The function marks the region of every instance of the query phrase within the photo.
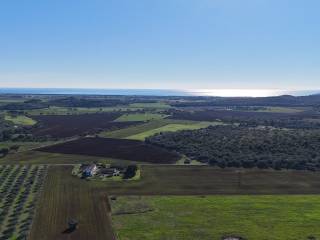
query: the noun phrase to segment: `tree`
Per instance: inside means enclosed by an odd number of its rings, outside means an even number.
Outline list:
[[[0,154],[3,156],[1,157],[5,157],[9,152],[9,149],[7,148],[2,148],[1,150],[0,148]]]
[[[258,161],[257,163],[257,167],[263,169],[269,168],[268,167],[268,162],[264,161]]]
[[[129,165],[126,170],[123,176],[124,179],[128,179],[133,178],[136,174],[136,172],[138,169],[137,165]]]
[[[225,168],[227,165],[225,160],[220,160],[222,161],[219,161],[217,165],[221,168]]]
[[[12,145],[10,148],[10,150],[17,151],[19,150],[20,146],[18,145]]]

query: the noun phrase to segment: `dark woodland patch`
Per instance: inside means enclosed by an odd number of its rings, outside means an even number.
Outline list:
[[[239,167],[250,168],[254,167],[263,168],[309,170],[316,170],[320,169],[320,134],[319,130],[277,130],[270,128],[254,128],[230,126],[217,126],[213,127],[209,127],[205,129],[159,134],[146,139],[146,142],[163,147],[169,150],[174,150],[191,158],[222,167]]]
[[[200,121],[211,121],[220,120],[225,122],[234,123],[240,123],[245,125],[254,126],[262,125],[269,126],[284,128],[304,128],[309,129],[320,128],[320,123],[318,122],[307,121],[307,119],[320,119],[320,114],[316,112],[312,111],[308,111],[296,113],[287,113],[267,112],[245,111],[223,110],[212,110],[190,111],[181,111],[173,110],[169,113],[172,115],[170,118],[175,119],[187,120]]]

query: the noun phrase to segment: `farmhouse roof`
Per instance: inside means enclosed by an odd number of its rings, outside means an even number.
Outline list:
[[[96,167],[96,165],[95,164],[91,164],[91,165],[86,167],[85,170],[87,172],[92,172]]]

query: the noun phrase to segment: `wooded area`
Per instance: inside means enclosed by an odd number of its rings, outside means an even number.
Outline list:
[[[262,168],[310,170],[320,169],[320,134],[319,130],[282,130],[271,128],[252,128],[240,126],[212,126],[205,129],[167,133],[162,133],[146,139],[147,143],[163,147],[170,150],[174,150],[191,158],[199,160],[203,162],[207,162],[211,165],[216,165],[222,168],[227,167],[239,167],[250,168],[255,167]]]

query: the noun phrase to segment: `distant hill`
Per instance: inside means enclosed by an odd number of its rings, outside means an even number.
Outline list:
[[[208,97],[203,99],[203,101],[192,101],[178,102],[172,105],[179,107],[214,106],[277,106],[290,107],[313,106],[320,106],[320,94],[313,94],[315,95],[303,96],[295,96],[287,95],[268,97]]]

